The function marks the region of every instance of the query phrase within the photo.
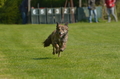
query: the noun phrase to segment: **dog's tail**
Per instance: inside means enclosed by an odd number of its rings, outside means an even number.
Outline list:
[[[51,39],[51,35],[49,35],[47,39],[43,42],[44,46],[45,47],[49,46],[52,42]]]

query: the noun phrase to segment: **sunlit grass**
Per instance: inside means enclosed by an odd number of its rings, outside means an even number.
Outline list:
[[[67,45],[67,47],[64,52],[63,51],[61,57],[57,57],[57,55],[52,55],[52,46],[45,48],[44,48],[42,43],[47,37],[56,27],[55,26],[57,25],[53,24],[49,24],[31,25],[0,25],[0,74],[0,78],[5,79],[119,79],[120,77],[119,73],[120,73],[120,43],[119,38],[120,40],[120,30],[119,32],[120,27],[120,23],[118,22],[119,23],[112,22],[114,23],[91,23],[93,24],[85,23],[81,23],[69,24],[69,37]]]

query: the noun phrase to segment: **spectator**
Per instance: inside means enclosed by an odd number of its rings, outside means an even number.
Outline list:
[[[107,8],[108,20],[108,22],[111,22],[111,18],[110,15],[112,14],[116,22],[118,21],[114,11],[115,9],[115,4],[116,0],[105,0],[105,5]]]
[[[20,6],[20,10],[22,15],[22,22],[23,24],[27,24],[27,19],[28,7],[28,0],[23,0]]]
[[[98,22],[97,13],[95,4],[95,0],[88,0],[88,4],[89,16],[89,22],[92,23],[92,14],[94,14],[94,19],[97,24]]]

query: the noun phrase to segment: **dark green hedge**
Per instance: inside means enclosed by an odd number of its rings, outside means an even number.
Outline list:
[[[21,0],[14,0],[10,1],[12,0],[8,0],[4,3],[6,4],[0,8],[0,23],[9,24],[16,24],[21,23],[21,17],[20,12],[18,7],[19,7]]]

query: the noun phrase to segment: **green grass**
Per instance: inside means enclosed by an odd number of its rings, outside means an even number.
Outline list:
[[[42,43],[47,37],[55,28],[55,24],[50,24],[30,25],[0,25],[0,79],[119,79],[120,77],[120,24],[118,21],[117,23],[113,22],[111,23],[91,23],[93,24],[85,23],[81,23],[69,24],[69,37],[67,45],[67,47],[60,57],[56,55],[52,55],[52,46],[45,48],[44,48]]]

